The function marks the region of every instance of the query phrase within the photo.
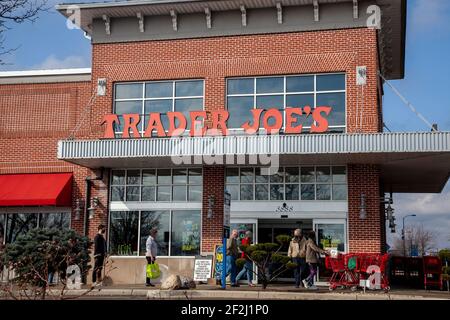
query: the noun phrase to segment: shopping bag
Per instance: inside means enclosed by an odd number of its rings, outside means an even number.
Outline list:
[[[160,269],[158,263],[154,262],[156,263],[148,264],[146,268],[146,272],[147,278],[154,279],[155,279],[159,278],[161,274]]]

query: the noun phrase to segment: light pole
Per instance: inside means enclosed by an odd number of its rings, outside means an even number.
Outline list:
[[[413,215],[407,215],[403,217],[402,234],[403,246],[404,252],[404,256],[406,256],[406,250],[405,233],[405,219],[408,217],[416,217],[416,214],[411,214]]]

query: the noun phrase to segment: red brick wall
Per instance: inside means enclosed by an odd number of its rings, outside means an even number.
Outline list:
[[[347,96],[347,123],[349,132],[355,132],[355,124],[360,115],[356,111],[356,82],[355,78],[356,66],[363,65],[368,66],[368,83],[364,90],[365,99],[363,125],[363,132],[379,132],[379,116],[377,107],[377,43],[376,30],[365,29],[356,29],[310,32],[189,39],[106,44],[93,44],[93,85],[97,78],[107,78],[107,96],[98,98],[96,102],[96,111],[92,125],[99,126],[104,115],[112,112],[112,90],[114,82],[125,81],[200,78],[205,79],[205,105],[207,110],[223,109],[225,105],[225,78],[235,76],[251,76],[264,75],[339,72],[348,73]],[[92,137],[101,137],[103,131],[99,128],[98,132]]]
[[[349,252],[356,253],[360,252],[379,253],[385,251],[385,227],[384,212],[381,211],[380,200],[380,166],[372,165],[357,164],[348,166],[348,199],[349,203],[348,224]],[[367,215],[365,220],[360,219],[361,194],[365,194]]]
[[[347,72],[347,132],[357,132],[356,123],[361,115],[356,111],[357,93],[355,74],[356,66],[368,66],[368,82],[364,90],[364,117],[360,130],[364,132],[378,132],[381,126],[377,101],[377,42],[376,31],[367,29],[346,30],[258,35],[160,41],[154,41],[112,44],[97,44],[93,46],[93,86],[97,78],[107,78],[107,96],[98,98],[92,127],[99,126],[104,115],[112,112],[112,91],[114,82],[129,81],[198,78],[205,79],[205,105],[207,110],[223,109],[225,105],[225,86],[227,77],[242,76],[275,75],[311,73]],[[203,223],[202,251],[212,251],[213,244],[220,243],[221,231],[221,217],[219,212],[213,222],[204,217],[207,213],[207,197],[210,189],[222,199],[224,186],[222,169],[205,168],[204,176]],[[373,233],[374,240],[361,240],[364,234],[357,231],[360,225],[356,221],[352,213],[349,224],[357,223],[350,233],[351,249],[379,251],[380,234]],[[102,128],[97,130],[90,137],[95,138],[103,136]],[[380,229],[380,219],[371,221],[376,229]],[[378,181],[373,181],[373,188],[378,189]],[[221,203],[216,196],[216,209]],[[350,194],[356,197],[353,187]],[[350,206],[355,206],[354,200]],[[379,205],[375,210],[379,212]]]
[[[213,252],[215,244],[221,244],[222,236],[224,196],[224,190],[225,168],[222,166],[207,166],[203,168],[203,196],[202,205],[203,209],[202,220],[202,252]],[[211,218],[207,218],[208,210],[209,196],[213,195],[215,199],[214,204],[213,214]]]
[[[30,85],[0,85],[0,111],[9,121],[15,121],[15,125],[2,125],[0,129],[0,147],[3,155],[0,164],[0,173],[29,172],[75,172],[74,200],[84,194],[84,177],[95,174],[89,170],[56,160],[56,141],[68,137],[70,130],[80,118],[81,112],[95,90],[97,78],[107,78],[107,96],[97,98],[76,138],[89,139],[102,137],[103,129],[100,125],[104,115],[112,112],[112,90],[114,82],[125,81],[201,78],[205,80],[205,104],[207,110],[223,109],[225,105],[225,82],[227,77],[290,74],[340,72],[347,72],[347,132],[357,132],[355,125],[359,115],[356,111],[357,94],[355,75],[356,66],[363,65],[368,66],[368,83],[364,90],[364,103],[363,132],[378,132],[381,126],[377,101],[377,38],[375,30],[363,29],[348,29],[314,32],[292,33],[155,41],[93,45],[92,82]],[[224,184],[223,168],[205,168],[203,210],[203,251],[211,251],[214,243],[220,243]],[[375,190],[380,187],[374,179],[371,183],[361,182],[354,186],[352,180],[363,181],[364,175],[353,169],[349,169],[350,219],[350,248],[379,251],[379,234],[373,233],[373,240],[362,240],[363,233],[357,230],[360,224],[355,220],[355,200],[361,186],[370,186]],[[107,174],[102,182],[94,182],[92,196],[99,195],[101,204],[90,224],[89,235],[95,235],[98,223],[107,223]],[[206,219],[207,209],[207,196],[212,191],[216,196],[216,211],[212,220]],[[82,231],[82,220],[73,222],[76,228]],[[29,109],[16,109],[18,105],[26,105]],[[374,219],[375,228],[380,228],[379,220]],[[26,133],[21,129],[29,123]],[[371,169],[376,176],[377,170]]]
[[[87,176],[96,175],[91,170],[62,161],[57,160],[57,144],[58,140],[67,138],[82,116],[82,111],[89,100],[91,86],[90,82],[74,82],[66,83],[0,85],[0,113],[2,117],[2,122],[0,128],[0,174],[74,172],[72,204],[74,209],[76,198],[84,202],[85,185],[84,180]],[[79,220],[75,220],[75,213],[72,209],[72,227],[79,232],[83,232],[83,217],[82,213]],[[80,129],[77,136],[86,136],[90,133],[89,120],[91,111],[85,117],[88,121]]]

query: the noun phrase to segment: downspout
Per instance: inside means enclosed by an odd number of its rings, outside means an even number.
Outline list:
[[[88,233],[88,229],[89,215],[88,208],[90,208],[91,204],[91,191],[92,181],[96,181],[103,180],[103,176],[104,168],[100,168],[100,176],[96,176],[95,178],[90,177],[90,176],[86,177],[85,182],[86,193],[84,209],[84,223],[83,234],[84,236],[88,236],[87,231]]]

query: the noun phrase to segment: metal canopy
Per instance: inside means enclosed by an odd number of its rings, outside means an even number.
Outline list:
[[[372,164],[380,165],[385,191],[415,193],[441,193],[450,175],[450,132],[440,132],[436,133],[402,133],[299,135],[269,136],[238,136],[194,138],[188,137],[171,139],[167,138],[99,140],[58,141],[58,158],[72,163],[91,168],[136,168],[217,165],[235,166],[240,165],[263,165],[268,156],[278,155],[280,165],[327,165]],[[240,155],[246,162],[238,164],[236,155]],[[256,164],[251,161],[250,155],[258,157]],[[180,164],[180,158],[184,156],[185,163]],[[233,155],[233,163],[228,162]],[[197,156],[198,163],[192,156]]]

